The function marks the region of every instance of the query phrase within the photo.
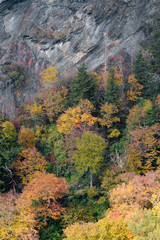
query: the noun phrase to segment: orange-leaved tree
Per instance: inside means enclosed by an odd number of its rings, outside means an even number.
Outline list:
[[[17,240],[18,239],[39,240],[38,230],[43,224],[47,224],[47,217],[50,217],[54,219],[58,218],[63,210],[63,208],[58,202],[58,200],[68,193],[68,186],[64,178],[58,178],[53,174],[43,172],[36,172],[33,178],[23,190],[22,194],[16,195],[11,194],[11,192],[0,195],[0,226],[1,224],[0,233],[0,239],[4,240],[9,239]],[[40,218],[45,220],[44,222],[40,221]]]
[[[19,207],[24,206],[24,210],[27,211],[34,213],[35,217],[42,216],[44,217],[44,223],[46,224],[47,217],[52,217],[50,218],[56,219],[60,216],[61,212],[65,209],[58,203],[58,199],[62,198],[64,195],[68,193],[68,186],[66,181],[65,178],[58,178],[53,174],[42,172],[40,172],[36,171],[32,179],[24,188],[20,198],[19,197],[18,203],[17,203]],[[39,224],[38,222],[37,220],[37,224]]]

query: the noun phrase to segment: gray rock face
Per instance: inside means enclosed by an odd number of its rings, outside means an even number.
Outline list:
[[[12,118],[17,117],[17,107],[27,99],[31,98],[36,94],[39,73],[45,67],[52,65],[56,66],[60,73],[76,67],[85,62],[90,72],[105,64],[105,59],[114,55],[121,50],[124,49],[133,57],[138,50],[141,43],[147,41],[154,25],[153,24],[153,18],[160,7],[160,0],[0,0],[0,65],[2,66],[6,63],[15,63],[26,66],[27,70],[26,80],[16,88],[14,81],[5,75],[0,78],[0,109],[5,112]]]

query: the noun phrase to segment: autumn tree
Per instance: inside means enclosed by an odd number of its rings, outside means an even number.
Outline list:
[[[83,223],[85,222],[79,223],[74,223],[74,224],[67,227],[64,231],[66,238],[63,239],[70,240],[85,240],[89,239],[100,240],[98,239],[117,240],[121,239],[125,240],[129,240],[133,239],[133,235],[129,230],[125,221],[122,216],[118,215],[115,214],[115,215],[108,213],[104,218],[95,223]]]
[[[58,202],[58,200],[68,193],[68,186],[64,178],[57,178],[54,174],[50,174],[38,172],[36,172],[33,178],[27,186],[23,190],[22,194],[17,196],[13,195],[9,192],[4,194],[0,196],[0,222],[1,226],[0,233],[0,237],[2,240],[11,239],[15,240],[19,239],[38,240],[39,238],[38,234],[38,230],[44,223],[46,227],[46,222],[48,216],[54,219],[58,218],[63,210],[63,208]],[[44,218],[44,221],[41,220]]]
[[[67,103],[67,97],[68,91],[63,85],[59,90],[54,87],[51,88],[47,90],[42,91],[42,93],[40,93],[38,98],[41,103],[41,105],[44,111],[45,116],[46,115],[50,122],[54,121],[59,115],[61,113],[65,110]]]
[[[130,86],[129,90],[127,92],[127,100],[132,101],[136,101],[141,94],[141,89],[142,91],[143,87],[141,84],[140,85],[134,75],[130,75],[128,79],[128,82]]]
[[[96,123],[97,119],[96,117],[92,116],[92,114],[91,114],[94,109],[94,107],[89,100],[81,100],[77,107],[71,108],[69,108],[58,118],[57,123],[57,128],[59,132],[68,135],[72,130],[73,129],[78,129],[83,128],[84,131],[88,129],[87,128],[92,126]]]
[[[68,186],[66,182],[65,178],[58,178],[53,174],[42,172],[35,172],[35,173],[31,181],[24,188],[20,198],[18,200],[17,206],[24,206],[24,211],[28,211],[29,212],[34,213],[35,218],[40,216],[44,217],[44,224],[46,224],[47,217],[52,217],[50,218],[56,219],[60,216],[61,212],[65,209],[58,203],[58,199],[62,198],[64,195],[68,193]],[[41,224],[40,223],[37,218],[37,225]]]
[[[128,228],[133,234],[134,235],[134,239],[140,240],[143,239],[147,240],[156,239],[158,240],[160,235],[160,214],[155,215],[153,211],[150,209],[146,210],[148,209],[141,210],[137,209],[130,217],[130,218],[127,222]]]
[[[35,142],[36,138],[35,140],[35,135],[33,131],[29,128],[27,128],[23,127],[20,132],[19,136],[18,137],[18,143],[22,146],[24,147],[22,148],[26,148],[35,146]]]
[[[160,173],[159,171],[153,172],[155,171],[151,171],[144,176],[137,175],[132,178],[131,180],[127,181],[126,182],[124,178],[123,180],[124,182],[120,184],[111,190],[110,191],[110,198],[109,196],[110,203],[112,208],[116,210],[120,213],[122,214],[126,214],[129,209],[138,208],[142,208],[146,207],[147,208],[151,208],[152,206],[152,195],[158,193],[159,191],[160,181]]]
[[[106,102],[105,104],[101,106],[100,112],[101,114],[101,118],[98,119],[100,124],[102,127],[105,126],[110,130],[109,138],[118,137],[120,134],[119,130],[113,127],[114,123],[119,122],[120,122],[120,118],[117,116],[118,112],[118,108],[113,104]]]
[[[25,107],[26,113],[26,117],[31,123],[33,127],[36,124],[45,122],[45,115],[44,110],[42,106],[42,104],[38,103],[38,99],[36,99],[30,104],[26,104]]]
[[[156,169],[157,166],[159,166],[160,142],[159,138],[160,136],[160,128],[159,124],[155,124],[150,127],[146,127],[141,129],[137,129],[130,132],[130,143],[127,148],[128,156],[128,168],[133,171],[140,173],[145,173],[152,169]]]
[[[33,213],[32,212],[28,212],[24,210],[23,205],[19,206],[17,203],[18,201],[19,195],[14,195],[10,192],[9,192],[2,194],[0,197],[0,222],[1,226],[0,231],[0,239],[4,240],[9,239],[17,240],[18,239],[32,239],[37,240],[39,239],[38,235],[38,231],[35,229],[36,223],[35,217]]]
[[[26,114],[25,118],[29,119],[32,123],[32,125],[38,125],[43,124],[49,121],[49,122],[53,122],[59,115],[61,113],[65,110],[67,103],[67,96],[68,90],[63,86],[58,89],[56,85],[46,88],[42,88],[38,93],[34,100],[31,104],[27,104],[23,107],[25,107]]]
[[[96,174],[100,168],[101,165],[103,160],[103,156],[102,155],[107,145],[102,137],[97,135],[97,134],[90,132],[84,132],[80,140],[79,138],[77,141],[77,152],[74,156],[76,168],[82,173],[87,172],[89,169],[90,173],[90,189],[92,189],[93,183],[93,173],[95,173]]]
[[[23,149],[19,155],[18,160],[12,164],[12,168],[15,168],[17,175],[22,179],[22,183],[26,185],[33,177],[35,171],[43,171],[46,169],[47,161],[46,161],[44,156],[34,147],[31,148]]]
[[[129,111],[129,115],[127,117],[127,128],[128,132],[132,130],[134,130],[138,128],[142,128],[151,123],[153,123],[153,105],[151,101],[149,100],[145,100],[140,104],[142,105],[136,105]]]
[[[49,86],[54,83],[57,82],[58,78],[57,76],[58,74],[58,69],[57,71],[56,67],[49,66],[49,67],[45,69],[40,73],[39,78],[40,79],[40,83],[46,87]]]

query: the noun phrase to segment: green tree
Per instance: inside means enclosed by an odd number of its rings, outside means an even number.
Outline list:
[[[70,96],[69,95],[71,105],[75,105],[82,99],[87,99],[93,102],[95,90],[96,84],[95,78],[87,73],[87,68],[84,63],[78,68],[78,70],[77,74],[75,77],[72,83],[71,89]]]
[[[90,132],[84,132],[80,140],[79,138],[77,141],[77,152],[74,156],[76,168],[82,173],[87,172],[89,169],[90,173],[90,189],[92,189],[93,183],[93,173],[95,173],[96,174],[98,170],[99,170],[103,160],[103,156],[102,155],[106,147],[106,144],[103,138],[94,133]]]
[[[135,75],[135,77],[142,86],[143,84],[143,89],[141,91],[141,96],[146,99],[152,99],[155,95],[157,92],[158,86],[156,82],[153,82],[153,80],[151,74],[149,73],[150,71],[149,63],[147,61],[143,56],[142,51],[140,50],[136,57],[136,58],[133,64],[133,71]]]
[[[17,136],[16,130],[12,123],[8,121],[3,122],[3,120],[1,121],[0,119],[0,192],[2,192],[8,190],[12,187],[12,181],[11,176],[9,173],[10,166],[12,162],[16,159],[20,149],[19,148],[16,144],[16,140]]]
[[[13,124],[9,121],[4,121],[6,122],[2,123],[2,138],[6,145],[7,146],[11,146],[15,145],[15,143],[17,136],[16,130]]]
[[[106,102],[116,104],[119,98],[120,98],[119,94],[120,88],[116,82],[115,71],[114,69],[111,69],[109,73],[109,77],[107,81],[106,88],[106,93],[105,100]]]
[[[153,72],[156,72],[160,74],[160,15],[159,13],[156,17],[156,24],[154,30],[152,34],[150,45],[150,52],[152,53],[153,61],[154,61],[153,64]]]

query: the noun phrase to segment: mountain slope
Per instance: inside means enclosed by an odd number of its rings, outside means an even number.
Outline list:
[[[109,56],[113,56],[118,52],[123,49],[133,57],[139,48],[140,44],[145,43],[148,39],[154,25],[153,18],[157,11],[160,4],[160,0],[79,0],[18,0],[10,1],[1,1],[0,6],[0,65],[15,63],[26,66],[26,75],[16,87],[15,78],[10,78],[2,68],[0,83],[0,109],[14,119],[17,115],[17,107],[25,100],[33,97],[37,89],[37,81],[39,73],[43,68],[51,64],[57,67],[60,73],[76,67],[84,61],[90,71],[94,70],[103,65],[107,60]]]

